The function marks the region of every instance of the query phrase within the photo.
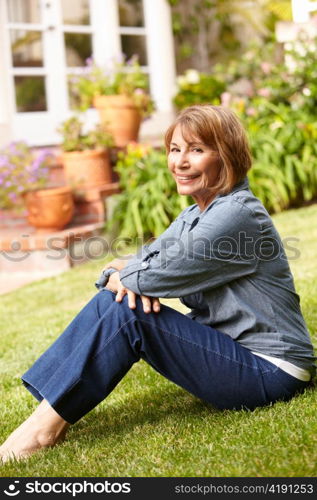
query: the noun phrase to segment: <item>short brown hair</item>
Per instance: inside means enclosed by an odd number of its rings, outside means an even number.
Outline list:
[[[213,189],[218,193],[224,194],[230,192],[235,184],[239,182],[246,176],[247,172],[251,167],[252,162],[250,150],[245,130],[243,126],[235,114],[229,109],[223,106],[203,105],[196,105],[183,109],[165,133],[165,144],[168,152],[170,145],[175,127],[180,125],[185,140],[187,136],[199,138],[205,144],[215,149],[219,154],[222,164],[217,185]]]

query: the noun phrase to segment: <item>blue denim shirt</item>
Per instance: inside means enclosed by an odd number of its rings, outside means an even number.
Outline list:
[[[125,286],[138,294],[166,298],[178,297],[192,311],[187,315],[202,324],[208,325],[227,334],[250,350],[283,359],[314,373],[314,355],[311,340],[301,312],[299,297],[295,291],[293,279],[281,239],[262,203],[250,192],[247,178],[237,185],[229,194],[217,196],[202,213],[196,204],[185,209],[161,236],[151,244],[142,248],[120,273],[120,279]]]

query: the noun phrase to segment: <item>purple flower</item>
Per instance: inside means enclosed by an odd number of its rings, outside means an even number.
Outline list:
[[[88,57],[85,61],[85,62],[87,66],[92,66],[94,65],[94,61],[92,56]]]
[[[7,166],[9,163],[8,157],[4,155],[0,155],[0,167],[5,166]]]
[[[126,61],[127,66],[132,66],[136,63],[138,63],[138,60],[139,58],[137,54],[133,54],[135,55],[132,55],[130,59]]]

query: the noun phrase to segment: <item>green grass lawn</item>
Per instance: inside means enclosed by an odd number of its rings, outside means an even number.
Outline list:
[[[40,452],[24,462],[4,464],[0,470],[1,476],[219,476],[316,476],[317,470],[317,391],[311,388],[287,403],[283,402],[253,411],[221,411],[215,410],[166,380],[144,363],[137,363],[107,399],[71,429],[65,442],[56,448]],[[94,261],[51,279],[43,280],[1,297],[0,313],[1,323],[1,345],[0,360],[1,382],[1,421],[0,438],[1,442],[37,406],[36,400],[21,386],[20,376],[56,337],[79,310],[95,292],[93,283],[102,265],[102,261]],[[304,208],[285,212],[273,217],[283,238],[292,237],[299,239],[287,243],[301,253],[299,258],[291,261],[298,291],[301,296],[303,312],[316,346],[317,339],[317,204]],[[163,301],[180,309],[179,301]],[[289,257],[293,256],[294,250],[288,250]]]

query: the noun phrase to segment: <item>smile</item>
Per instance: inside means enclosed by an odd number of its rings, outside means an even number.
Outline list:
[[[177,182],[184,183],[188,183],[192,181],[198,177],[199,177],[199,173],[198,175],[186,176],[180,176],[176,175],[176,178]]]

